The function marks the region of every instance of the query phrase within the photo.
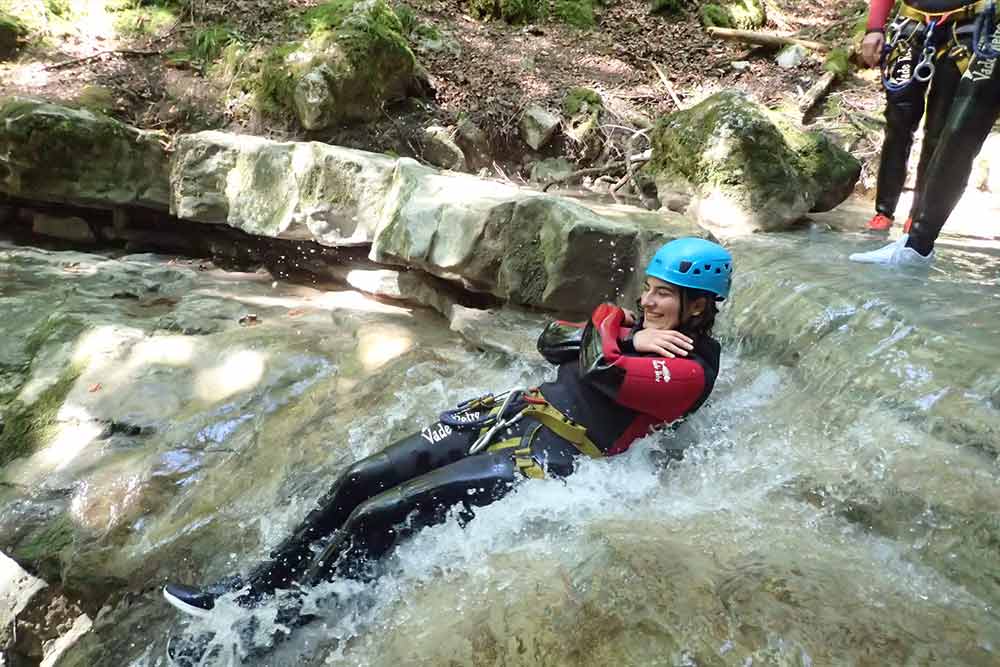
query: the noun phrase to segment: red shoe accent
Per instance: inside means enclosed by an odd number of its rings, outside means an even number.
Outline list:
[[[905,222],[903,228],[903,233],[907,235],[910,231],[912,224],[912,217],[908,217]]]
[[[893,219],[881,213],[875,214],[867,224],[867,230],[872,231],[884,232],[890,230],[893,223]]]

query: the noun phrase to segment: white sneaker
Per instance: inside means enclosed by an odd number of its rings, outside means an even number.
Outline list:
[[[892,266],[906,266],[929,267],[934,260],[935,254],[933,248],[929,256],[924,256],[913,249],[906,246],[908,235],[903,235],[896,241],[874,251],[850,254],[849,260],[861,263],[880,264]]]

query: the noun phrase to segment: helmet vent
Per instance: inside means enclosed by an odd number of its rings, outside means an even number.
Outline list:
[[[684,260],[686,261],[681,261],[678,267],[678,271],[681,273],[686,273],[690,270],[692,266],[692,262]]]

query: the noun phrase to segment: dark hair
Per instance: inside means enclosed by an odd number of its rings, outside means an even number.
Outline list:
[[[716,294],[708,291],[681,287],[681,315],[685,312],[691,302],[700,298],[704,298],[707,306],[699,315],[690,317],[679,326],[681,332],[693,338],[704,336],[711,336],[718,312]]]

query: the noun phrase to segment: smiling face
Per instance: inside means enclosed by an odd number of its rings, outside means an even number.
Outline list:
[[[648,329],[677,330],[680,326],[682,321],[681,306],[681,292],[682,288],[654,277],[646,276],[639,302],[640,307],[644,315],[643,328]],[[688,300],[683,321],[700,316],[707,306],[704,296]]]
[[[680,288],[657,278],[647,276],[644,283],[639,303],[644,315],[643,328],[668,330],[677,328],[680,323],[681,295]]]

